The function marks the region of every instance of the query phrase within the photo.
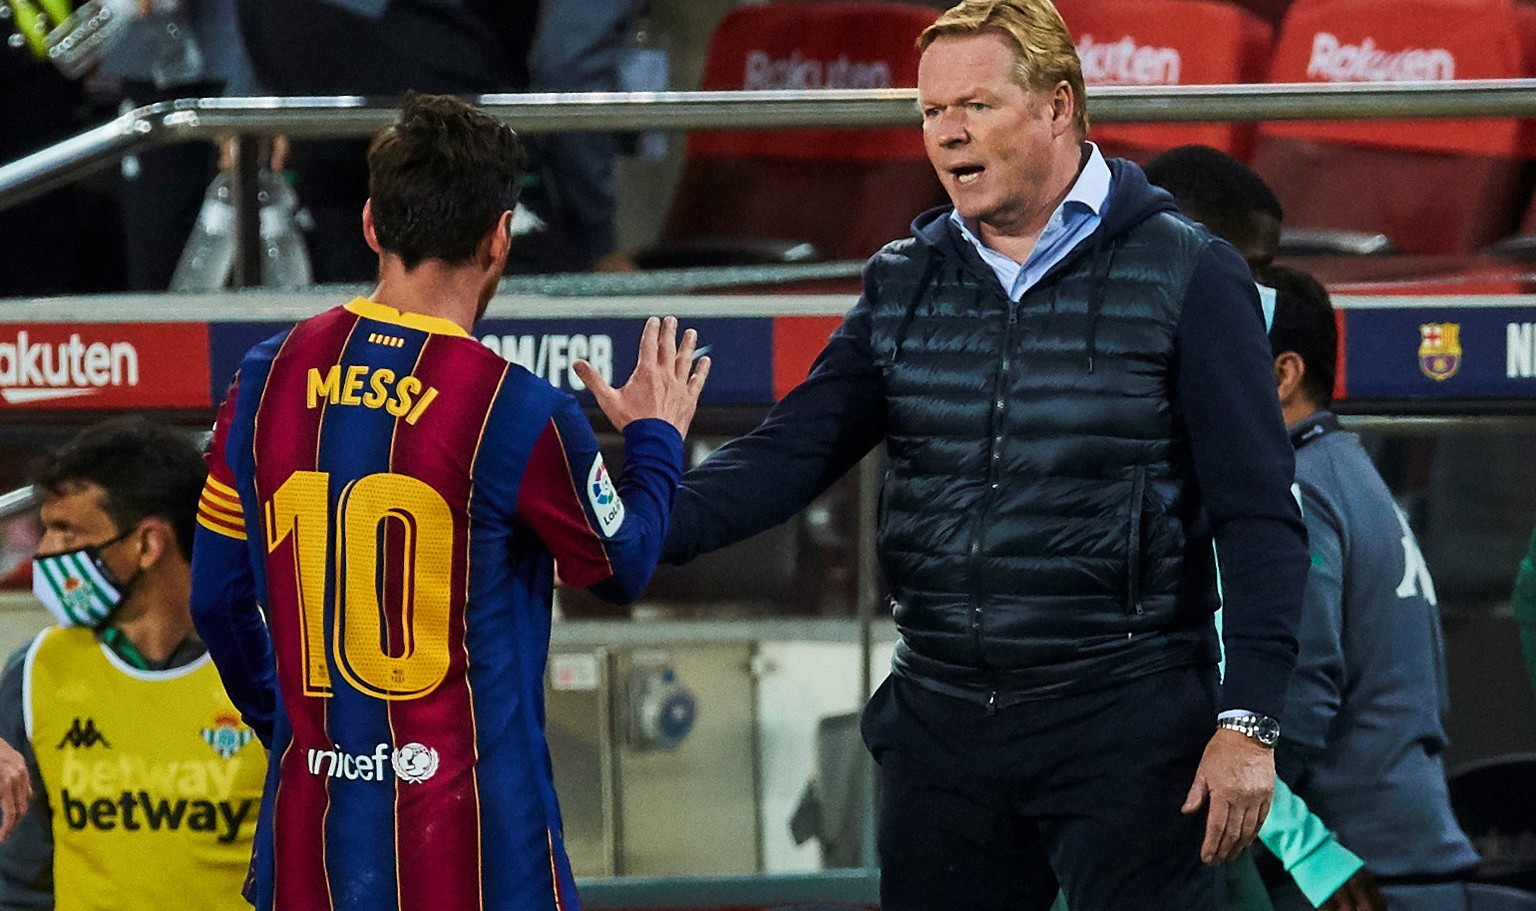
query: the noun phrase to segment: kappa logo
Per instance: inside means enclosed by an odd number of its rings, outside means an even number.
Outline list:
[[[587,491],[590,502],[604,536],[611,537],[617,533],[623,522],[625,514],[623,502],[620,498],[603,461],[600,452],[592,463],[587,480]]]
[[[111,745],[101,733],[92,718],[86,718],[82,724],[81,718],[76,717],[57,745],[56,749],[63,749],[66,745],[78,749],[90,748],[99,744],[110,749]]]

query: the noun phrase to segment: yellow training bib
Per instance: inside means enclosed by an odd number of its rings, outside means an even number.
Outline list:
[[[169,908],[250,910],[239,892],[246,877],[266,766],[262,745],[240,721],[208,656],[167,671],[142,671],[127,665],[85,628],[50,628],[37,635],[26,656],[23,699],[27,732],[35,754],[52,816],[56,911],[162,911]]]

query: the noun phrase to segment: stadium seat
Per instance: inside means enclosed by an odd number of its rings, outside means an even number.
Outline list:
[[[911,127],[867,130],[829,129],[704,131],[689,134],[685,168],[662,232],[661,248],[636,257],[645,266],[865,258],[887,242],[907,235],[910,220],[922,210],[945,201],[943,190],[924,155],[915,110]],[[892,2],[827,2],[737,6],[724,18],[712,37],[701,85],[702,90],[915,87],[919,55],[914,39],[938,16],[935,8]]]
[[[1237,0],[1237,5],[1253,12],[1267,22],[1277,26],[1281,22],[1286,11],[1291,4],[1291,0]]]
[[[1523,143],[1518,122],[1512,119],[1274,122],[1261,126],[1253,163],[1282,199],[1288,227],[1382,233],[1401,251],[1418,254],[1472,252],[1511,232],[1520,213]],[[1272,82],[1385,82],[1518,77],[1525,72],[1516,7],[1510,0],[1298,0],[1290,8],[1276,44],[1270,78]]]
[[[1255,14],[1223,0],[1064,0],[1058,5],[1077,45],[1087,86],[1210,84],[1262,82],[1268,73],[1272,28]],[[1246,160],[1251,151],[1255,127],[1249,124],[1217,123],[1172,123],[1164,124],[1104,124],[1092,126],[1091,136],[1108,154],[1143,161],[1168,148],[1191,143],[1207,145]]]

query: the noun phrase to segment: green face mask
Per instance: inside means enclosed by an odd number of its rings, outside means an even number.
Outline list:
[[[107,622],[126,595],[127,585],[119,581],[102,560],[101,549],[126,538],[131,530],[99,545],[90,545],[74,550],[33,558],[33,593],[61,625],[99,628]]]

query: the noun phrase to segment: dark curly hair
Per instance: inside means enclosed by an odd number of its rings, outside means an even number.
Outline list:
[[[202,455],[187,434],[139,416],[122,416],[88,427],[65,444],[40,458],[33,466],[32,482],[52,495],[63,495],[72,483],[91,482],[105,490],[103,508],[121,533],[147,517],[158,516],[172,524],[182,555],[190,560],[198,503],[207,473]]]

